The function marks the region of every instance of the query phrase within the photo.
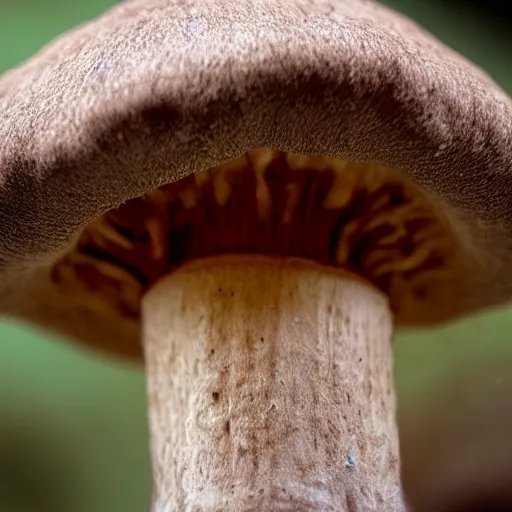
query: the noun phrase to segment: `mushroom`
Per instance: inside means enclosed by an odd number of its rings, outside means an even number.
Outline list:
[[[404,510],[393,382],[392,334],[395,326],[428,327],[506,302],[511,296],[512,105],[509,99],[487,76],[404,17],[370,0],[191,1],[131,0],[62,37],[0,80],[0,309],[3,314],[39,325],[111,354],[144,360],[147,377],[154,484],[153,510],[317,510],[394,512]]]

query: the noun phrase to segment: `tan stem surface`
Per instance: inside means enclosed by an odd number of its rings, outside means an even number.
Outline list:
[[[147,368],[155,493],[154,512],[187,511],[287,511],[394,512],[404,510],[400,487],[398,438],[395,417],[395,396],[392,373],[392,317],[385,297],[379,291],[347,274],[298,260],[232,256],[213,258],[188,264],[159,282],[145,297],[143,305],[144,341]]]

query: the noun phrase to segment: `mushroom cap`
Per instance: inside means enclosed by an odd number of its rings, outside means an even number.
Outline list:
[[[452,317],[507,302],[512,294],[512,207],[512,101],[485,74],[403,16],[371,0],[222,0],[132,0],[118,5],[94,21],[65,34],[21,66],[0,77],[0,313],[36,323],[76,339],[126,355],[140,356],[138,321],[114,317],[77,305],[51,283],[48,270],[90,221],[133,198],[199,170],[209,169],[257,147],[277,148],[288,153],[329,156],[351,161],[375,163],[395,169],[421,187],[450,219],[467,246],[472,264],[466,280],[453,292],[457,304]]]

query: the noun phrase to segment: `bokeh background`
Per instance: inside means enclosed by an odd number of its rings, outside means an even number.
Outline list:
[[[151,485],[147,437],[145,383],[140,369],[118,361],[107,360],[22,325],[3,323],[0,327],[0,512],[140,512],[148,509]],[[512,309],[504,308],[429,333],[399,333],[396,342],[396,376],[399,400],[399,416],[405,453],[404,469],[406,484],[419,502],[436,489],[438,479],[451,486],[445,475],[472,473],[467,482],[470,492],[476,492],[483,481],[495,482],[500,474],[512,474],[508,460],[512,458],[512,320]],[[386,0],[388,4],[411,16],[445,42],[481,66],[510,94],[512,89],[512,24],[501,2],[460,0]],[[0,0],[0,72],[20,63],[59,33],[99,14],[115,2],[111,0],[89,0],[82,2],[63,0]],[[459,510],[470,512],[469,506]]]

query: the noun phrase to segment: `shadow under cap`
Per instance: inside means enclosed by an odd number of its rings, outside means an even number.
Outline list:
[[[505,94],[482,72],[434,39],[411,21],[372,1],[202,1],[134,0],[115,7],[98,19],[59,38],[23,65],[0,78],[0,299],[0,311],[54,328],[73,337],[97,343],[110,338],[132,340],[118,351],[130,353],[138,346],[138,322],[119,325],[64,304],[57,291],[48,288],[44,269],[63,254],[87,223],[129,200],[196,171],[212,168],[257,147],[270,147],[297,154],[321,154],[346,160],[378,163],[403,173],[429,193],[475,250],[479,266],[471,294],[462,298],[466,312],[507,302],[512,294],[511,264],[512,190],[512,104]]]

